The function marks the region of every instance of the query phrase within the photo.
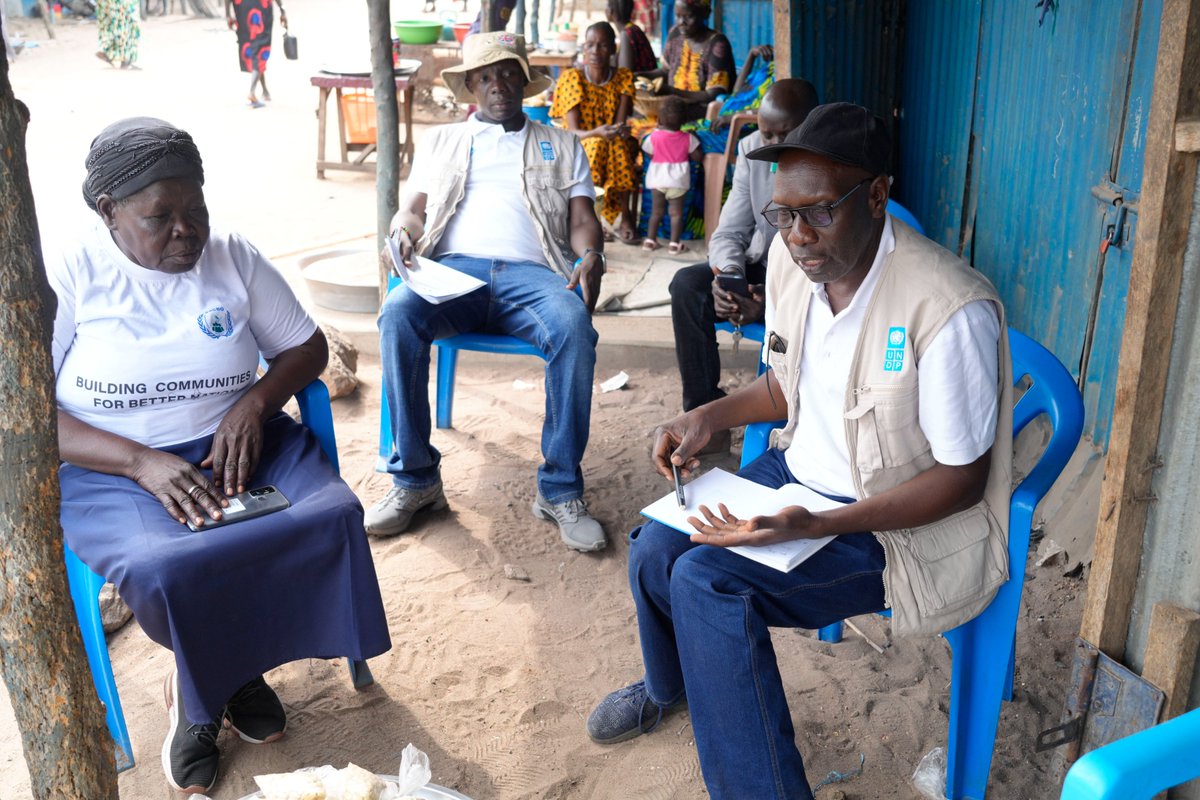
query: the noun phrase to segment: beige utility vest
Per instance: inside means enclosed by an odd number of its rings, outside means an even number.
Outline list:
[[[568,278],[572,273],[574,260],[570,243],[569,197],[571,188],[579,181],[574,179],[577,138],[573,132],[548,126],[528,119],[524,151],[524,168],[521,172],[520,195],[532,219],[548,264]],[[465,122],[435,127],[427,133],[428,145],[421,155],[435,163],[421,166],[431,178],[427,190],[425,233],[417,244],[417,255],[429,256],[444,232],[448,222],[464,195],[471,154],[472,138]]]
[[[844,426],[854,484],[859,500],[884,492],[931,468],[936,463],[918,420],[918,366],[926,348],[951,315],[969,302],[986,299],[995,305],[1000,321],[999,362],[999,409],[989,477],[982,502],[925,527],[873,532],[885,550],[885,602],[893,611],[892,625],[895,635],[936,634],[957,626],[982,611],[1008,576],[1007,539],[1011,486],[1012,434],[1012,390],[1011,363],[1003,306],[991,282],[960,259],[892,217],[896,249],[880,263],[881,272],[854,351],[844,406]],[[790,443],[797,417],[799,366],[813,284],[791,259],[779,235],[769,250],[767,283],[777,316],[772,333],[786,343],[767,355],[790,406],[787,426],[775,432],[774,446],[784,448]]]

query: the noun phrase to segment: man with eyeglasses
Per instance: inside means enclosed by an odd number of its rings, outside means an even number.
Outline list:
[[[776,231],[758,212],[771,198],[774,182],[773,163],[748,160],[746,154],[762,146],[781,143],[788,133],[800,125],[818,102],[813,84],[801,79],[779,79],[764,95],[758,112],[758,130],[739,141],[731,189],[709,244],[709,260],[679,269],[669,284],[676,353],[681,378],[683,411],[687,412],[726,395],[719,387],[721,365],[714,325],[719,320],[729,320],[738,326],[762,321],[767,248]],[[749,295],[739,295],[722,288],[716,278],[722,275],[746,277]],[[712,438],[702,453],[728,452],[730,439],[727,431]]]
[[[695,454],[719,429],[788,418],[774,446],[740,472],[741,477],[775,488],[798,482],[838,503],[832,510],[814,511],[793,505],[768,515],[739,520],[720,506],[699,508],[691,538],[653,521],[630,533],[629,570],[641,641],[645,678],[606,697],[588,719],[588,733],[599,743],[619,742],[652,730],[666,713],[687,703],[709,796],[715,800],[811,798],[768,627],[818,628],[849,617],[891,608],[894,635],[936,634],[978,615],[1007,577],[1006,545],[1011,469],[1011,370],[1002,304],[990,283],[964,262],[885,213],[890,187],[887,165],[891,144],[883,122],[861,106],[839,103],[820,106],[782,144],[758,149],[748,157],[779,163],[772,200],[762,214],[779,232],[769,250],[767,284],[768,371],[751,386],[685,414],[658,429],[653,457],[657,471],[669,478],[674,467],[687,477],[700,466]],[[726,548],[825,537],[830,541],[788,573],[765,566]]]

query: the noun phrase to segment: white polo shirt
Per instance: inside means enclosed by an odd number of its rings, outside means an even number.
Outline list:
[[[889,215],[871,269],[848,306],[834,316],[823,284],[814,284],[806,324],[799,373],[797,426],[785,457],[788,468],[801,483],[827,494],[855,497],[855,491],[844,427],[845,392],[851,369],[851,362],[870,300],[878,284],[882,261],[896,246]],[[991,302],[974,301],[955,312],[936,335],[917,364],[919,423],[937,462],[948,465],[967,465],[982,456],[994,443],[997,410],[999,320]],[[771,330],[776,313],[769,295],[765,312],[766,330]]]
[[[532,219],[521,194],[525,142],[531,126],[527,118],[520,131],[506,132],[503,125],[483,122],[474,114],[465,123],[472,138],[471,153],[463,199],[456,208],[432,254],[434,259],[449,254],[458,254],[482,258],[535,262],[549,267]],[[569,197],[596,197],[588,160],[579,140],[575,138],[574,173],[575,184],[570,190]],[[430,193],[431,177],[416,169],[410,179],[412,191]],[[549,141],[541,143],[544,149],[553,147]],[[561,155],[548,152],[545,157]]]

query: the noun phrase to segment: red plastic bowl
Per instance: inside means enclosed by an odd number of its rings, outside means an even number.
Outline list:
[[[452,27],[456,39],[461,46],[470,28],[472,23],[455,23]]]

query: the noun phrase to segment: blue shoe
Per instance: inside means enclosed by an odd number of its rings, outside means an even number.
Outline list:
[[[672,706],[660,706],[650,699],[643,679],[609,694],[594,710],[587,720],[587,731],[591,739],[600,744],[613,744],[631,739],[653,730],[662,720],[665,715],[686,705],[686,699],[682,699]]]

